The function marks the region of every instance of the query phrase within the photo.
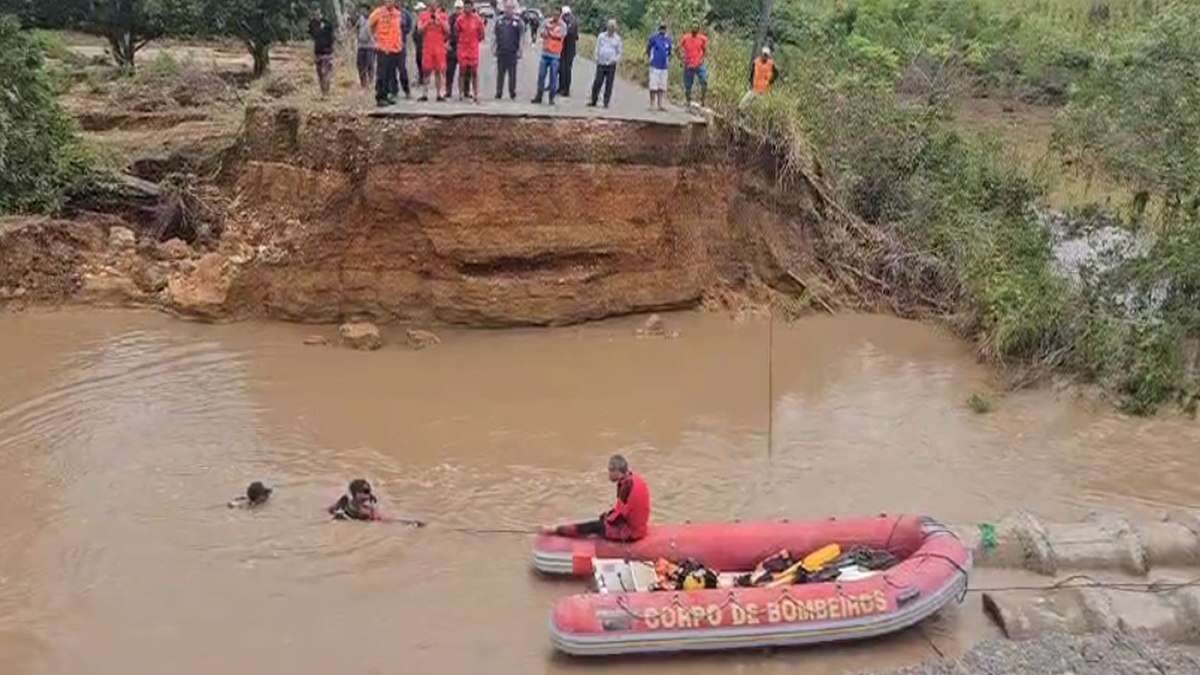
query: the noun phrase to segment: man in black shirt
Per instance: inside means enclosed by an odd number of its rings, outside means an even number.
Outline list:
[[[573,14],[569,6],[562,6],[562,19],[565,25],[566,33],[563,42],[559,72],[559,84],[558,95],[568,97],[570,96],[574,60],[577,52],[577,44],[579,37],[579,21]]]
[[[316,71],[322,98],[327,97],[329,93],[334,62],[335,33],[333,24],[327,20],[321,15],[319,10],[313,10],[309,24],[309,33],[314,42],[314,54]]]

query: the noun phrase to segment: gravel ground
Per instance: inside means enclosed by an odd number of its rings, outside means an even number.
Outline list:
[[[1161,675],[1169,673],[1200,673],[1200,658],[1190,653],[1154,640],[1146,639],[1123,633],[1089,636],[1052,635],[1020,642],[999,639],[982,642],[959,659],[932,662],[876,675],[1024,675],[1033,673],[1063,675]]]

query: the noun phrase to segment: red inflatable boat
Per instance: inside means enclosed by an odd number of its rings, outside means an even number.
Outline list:
[[[896,631],[922,621],[965,593],[972,555],[953,533],[932,519],[913,516],[881,516],[873,519],[680,525],[655,526],[644,540],[627,544],[594,539],[574,540],[553,536],[539,536],[535,546],[535,564],[542,572],[596,576],[598,591],[562,599],[553,610],[549,628],[556,648],[574,655],[593,655],[727,649],[807,644],[872,637]],[[748,572],[765,558],[782,549],[805,555],[835,542],[844,550],[860,547],[889,552],[897,561],[885,570],[845,576],[834,581],[765,587],[739,587],[681,591],[646,591],[630,561],[691,558],[722,572]]]

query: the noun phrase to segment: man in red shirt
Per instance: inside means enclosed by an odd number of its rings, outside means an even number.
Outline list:
[[[485,36],[484,22],[475,9],[473,0],[465,0],[464,12],[458,17],[455,31],[457,42],[456,48],[458,65],[460,72],[460,99],[469,94],[477,105],[479,101],[479,77],[480,45]]]
[[[708,46],[708,37],[700,32],[701,28],[698,23],[694,23],[690,32],[684,36],[680,43],[680,48],[684,62],[684,82],[687,104],[691,106],[693,98],[692,94],[694,82],[698,80],[700,84],[700,105],[704,106],[706,100],[707,84],[707,71],[705,63]]]
[[[648,531],[651,509],[651,499],[648,485],[641,476],[632,472],[626,459],[621,455],[613,455],[608,462],[608,479],[617,484],[617,498],[613,508],[601,514],[597,520],[542,529],[543,533],[569,537],[601,536],[612,541],[636,541],[645,537]]]
[[[426,75],[423,85],[423,95],[417,100],[428,101],[429,80],[434,79],[436,96],[438,101],[444,100],[443,78],[447,67],[446,45],[449,34],[449,21],[445,12],[439,8],[439,0],[430,0],[428,8],[418,16],[417,29],[422,37],[422,58],[421,63]]]

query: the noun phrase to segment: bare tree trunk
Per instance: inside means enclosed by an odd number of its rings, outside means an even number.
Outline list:
[[[750,57],[751,63],[755,59],[763,46],[765,45],[770,25],[770,18],[773,8],[774,0],[762,0],[761,10],[756,38]]]
[[[253,60],[253,78],[257,79],[265,75],[269,68],[270,64],[270,43],[255,43],[250,45],[250,49]]]
[[[134,71],[136,50],[133,35],[127,30],[120,27],[114,27],[107,37],[115,64],[122,70]]]

